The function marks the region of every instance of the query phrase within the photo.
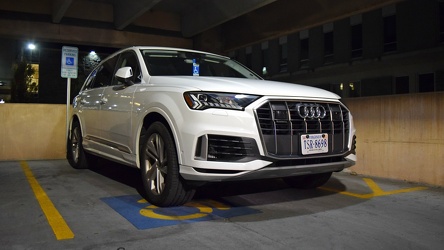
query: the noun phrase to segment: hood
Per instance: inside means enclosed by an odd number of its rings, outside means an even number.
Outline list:
[[[251,79],[218,77],[174,76],[152,76],[150,79],[150,85],[169,87],[177,87],[187,89],[190,91],[197,90],[203,91],[220,92],[232,93],[249,94],[267,96],[280,96],[303,97],[308,97],[332,99],[340,99],[340,97],[333,93],[322,89],[298,84],[272,81]]]

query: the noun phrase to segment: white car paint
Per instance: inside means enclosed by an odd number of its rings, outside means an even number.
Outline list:
[[[337,104],[342,106],[337,95],[321,89],[296,84],[244,78],[195,76],[152,76],[147,69],[140,51],[145,49],[164,50],[160,47],[134,47],[118,52],[114,55],[130,50],[136,51],[142,74],[140,82],[130,86],[107,86],[100,94],[96,94],[96,99],[89,103],[90,93],[99,91],[84,86],[74,102],[74,117],[80,121],[84,138],[84,149],[88,152],[132,166],[139,167],[139,140],[145,117],[156,112],[167,122],[176,144],[180,173],[185,180],[204,181],[215,181],[262,178],[283,177],[337,171],[355,164],[356,156],[352,149],[355,130],[351,113],[347,111],[349,123],[347,129],[347,141],[343,143],[347,150],[336,155],[343,160],[332,163],[313,163],[305,165],[291,164],[284,167],[276,167],[272,164],[289,159],[299,160],[304,159],[326,158],[329,154],[305,156],[297,155],[281,158],[270,155],[264,143],[264,138],[258,125],[257,108],[268,102],[280,100],[292,102]],[[196,156],[198,141],[204,139],[210,135],[230,136],[253,139],[257,144],[258,155],[247,161],[223,161],[211,160]],[[190,91],[233,93],[255,95],[260,97],[242,110],[210,108],[203,110],[191,110],[184,100],[184,93]],[[181,50],[186,52],[203,53],[189,50]],[[179,49],[166,48],[166,50],[175,51]]]

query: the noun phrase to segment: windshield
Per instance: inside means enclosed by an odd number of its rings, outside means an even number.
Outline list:
[[[244,66],[234,61],[224,57],[214,55],[210,55],[202,53],[198,53],[182,51],[156,50],[149,49],[141,51],[150,76],[204,76],[227,77],[261,79],[261,78]]]

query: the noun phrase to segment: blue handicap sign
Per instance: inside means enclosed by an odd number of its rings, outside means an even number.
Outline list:
[[[66,65],[70,66],[74,66],[74,58],[72,57],[66,57]]]
[[[239,207],[233,206],[214,200],[194,200],[179,207],[158,207],[149,203],[139,195],[126,195],[128,196],[108,197],[100,199],[103,201],[131,223],[139,230],[148,229],[187,223],[193,223],[202,221],[206,221],[252,214],[260,213],[261,211],[247,207]]]
[[[196,59],[193,59],[193,76],[199,76],[200,72],[199,65],[200,64],[196,62]]]
[[[197,65],[193,65],[193,76],[199,76],[199,65],[195,66]]]

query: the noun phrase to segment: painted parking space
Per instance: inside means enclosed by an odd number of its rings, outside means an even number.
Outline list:
[[[139,195],[125,195],[127,196],[109,197],[100,199],[126,219],[138,229],[141,230],[181,224],[192,223],[213,220],[230,218],[240,216],[261,213],[261,211],[247,206],[234,206],[214,200],[195,200],[179,207],[158,207],[149,203]],[[347,196],[363,199],[371,199],[375,197],[393,195],[410,192],[425,190],[428,187],[417,187],[384,191],[376,182],[369,178],[362,178],[363,182],[370,188],[370,193],[356,193],[348,191],[343,191],[328,187],[320,187],[319,189]]]
[[[146,202],[137,192],[139,186],[131,184],[127,179],[111,178],[117,171],[108,167],[103,171],[79,171],[71,169],[65,160],[52,161],[6,162],[0,162],[0,178],[3,191],[0,195],[1,224],[0,229],[3,245],[13,249],[141,249],[149,245],[167,249],[176,248],[196,248],[196,242],[208,248],[219,248],[223,246],[230,248],[274,248],[279,241],[284,246],[297,245],[303,248],[330,248],[332,238],[337,246],[357,248],[364,246],[395,249],[421,248],[440,249],[443,244],[443,189],[400,181],[393,181],[382,178],[370,178],[338,172],[322,189],[309,191],[291,189],[280,180],[260,182],[217,184],[203,189],[192,203],[171,209],[157,208]],[[133,206],[133,220],[140,220],[140,230],[104,201],[109,198],[120,199],[120,206]],[[68,237],[56,237],[67,230],[60,230],[61,222],[50,223],[51,218],[63,216],[71,231]],[[242,206],[255,209],[255,214],[231,215],[225,220],[223,213],[230,210],[235,211]],[[48,198],[59,212],[47,215],[40,203],[50,205]],[[136,170],[124,175],[130,180],[139,177]],[[330,228],[347,228],[347,234]],[[183,226],[194,229],[186,231],[186,238],[182,232]]]
[[[208,199],[204,200],[194,200],[180,207],[160,208],[150,204],[139,195],[135,194],[122,196],[101,198],[97,197],[132,224],[136,228],[140,230],[155,228],[174,225],[224,219],[240,216],[262,213],[262,211],[252,208],[248,205],[236,204],[230,204],[226,201],[222,202]],[[428,187],[421,186],[417,186],[405,188],[397,188],[389,185],[383,184],[384,189],[379,186],[376,181],[370,178],[358,178],[361,180],[348,182],[347,180],[341,181],[345,184],[342,188],[338,188],[333,182],[328,185],[318,188],[321,190],[361,199],[370,199],[382,196],[398,195],[404,193],[420,191],[428,189]],[[58,240],[74,239],[74,233],[66,222],[62,215],[58,212],[56,207],[35,178],[27,162],[23,160],[20,165],[49,224]],[[355,192],[360,189],[363,192]]]
[[[362,194],[363,193],[357,193],[348,191],[344,191],[324,186],[320,187],[319,189],[344,195],[362,199],[370,199],[375,197],[392,195],[411,192],[425,190],[428,188],[422,186],[409,188],[399,189],[392,190],[388,191],[383,190],[373,179],[369,178],[362,178],[365,184],[367,185],[371,192]]]
[[[225,219],[240,216],[261,213],[261,211],[253,208],[232,206],[228,204],[212,200],[194,200],[182,206],[176,207],[158,207],[149,203],[139,195],[125,195],[127,196],[107,197],[100,199],[126,219],[138,229],[141,230],[190,223],[221,219]]]
[[[21,161],[20,165],[28,181],[40,206],[40,207],[53,231],[54,234],[58,240],[74,239],[74,234],[63,217],[56,208],[53,203],[32,173],[31,169],[26,161]]]

